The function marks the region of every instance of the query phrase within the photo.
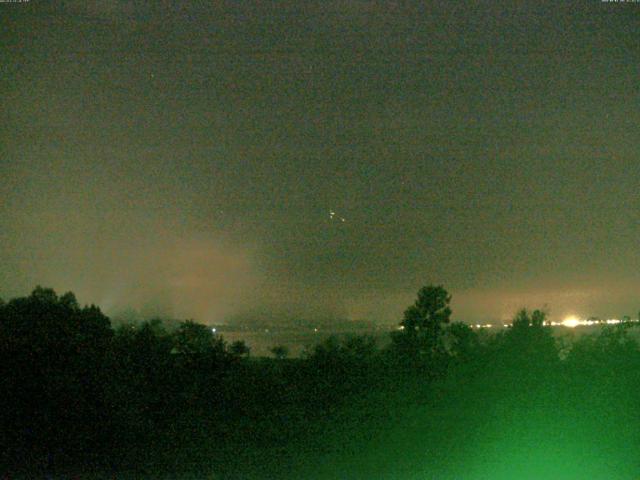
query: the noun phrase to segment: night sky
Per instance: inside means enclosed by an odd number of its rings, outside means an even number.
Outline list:
[[[212,323],[264,316],[275,319],[312,318],[397,322],[421,285],[442,284],[453,294],[454,320],[485,321],[509,319],[519,307],[547,307],[552,315],[637,316],[640,305],[640,3],[609,3],[598,1],[433,2],[349,1],[152,2],[32,1],[25,3],[0,3],[0,296],[5,299],[26,294],[37,284],[75,292],[81,302],[96,302],[110,315],[126,308]]]

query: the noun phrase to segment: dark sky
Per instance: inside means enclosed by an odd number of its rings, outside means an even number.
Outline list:
[[[442,284],[453,293],[454,319],[476,321],[508,319],[520,306],[547,306],[552,315],[636,316],[640,306],[640,4],[585,1],[444,2],[340,1],[306,2],[72,1],[50,2],[0,3],[0,89],[0,297],[26,294],[37,284],[76,292],[81,302],[96,302],[109,313],[128,307],[215,323],[249,315],[361,319],[396,323],[422,284]]]

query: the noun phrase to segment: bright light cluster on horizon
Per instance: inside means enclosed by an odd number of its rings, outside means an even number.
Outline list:
[[[612,318],[613,319],[581,319],[573,315],[567,317],[560,322],[550,321],[545,322],[546,326],[556,326],[571,328],[575,328],[581,326],[611,325],[626,323],[636,323],[640,322],[640,319],[624,319],[624,320]],[[494,324],[471,324],[471,327],[476,329],[493,328]],[[510,324],[503,324],[503,327],[507,328],[511,326]]]
[[[580,319],[575,316],[569,316],[561,322],[546,322],[546,325],[553,326],[562,326],[570,328],[574,328],[579,326],[608,325],[612,325],[631,322],[636,323],[640,321],[640,320],[636,319],[627,319],[623,320],[617,319],[606,319],[602,320],[598,319]]]

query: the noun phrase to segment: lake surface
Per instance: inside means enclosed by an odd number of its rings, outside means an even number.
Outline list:
[[[287,348],[291,357],[297,357],[303,354],[306,349],[311,349],[316,345],[322,342],[332,335],[340,337],[350,335],[367,335],[375,337],[378,347],[382,347],[389,343],[390,339],[389,335],[392,330],[368,330],[346,331],[333,332],[328,330],[320,332],[308,331],[224,331],[220,333],[225,340],[230,343],[237,340],[243,340],[250,347],[252,356],[272,356],[270,349],[275,346],[281,345]]]
[[[297,357],[303,354],[306,349],[311,349],[316,345],[322,342],[332,335],[340,337],[350,335],[368,335],[374,337],[379,348],[387,345],[390,341],[390,334],[394,329],[390,327],[373,330],[368,329],[332,331],[328,330],[320,330],[316,332],[312,330],[268,330],[252,331],[248,330],[232,331],[223,331],[219,333],[229,343],[238,340],[243,340],[250,347],[252,356],[272,356],[270,349],[281,344],[288,349],[290,357]],[[553,335],[557,338],[563,338],[568,342],[586,334],[597,334],[602,326],[581,326],[573,328],[561,326],[552,327]],[[632,328],[629,332],[630,337],[640,340],[640,328]],[[499,325],[492,328],[487,329],[492,335],[505,329]]]

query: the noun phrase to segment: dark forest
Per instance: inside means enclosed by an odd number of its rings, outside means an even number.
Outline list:
[[[581,336],[571,344],[554,338],[541,310],[517,312],[510,327],[495,335],[476,331],[463,323],[449,323],[451,297],[443,287],[422,287],[387,347],[381,348],[368,336],[330,337],[299,358],[288,358],[286,348],[274,345],[272,358],[252,357],[244,342],[229,344],[207,326],[186,320],[168,332],[160,319],[114,328],[97,306],[81,306],[71,292],[59,296],[51,289],[38,287],[27,297],[15,298],[0,305],[0,375],[1,381],[0,434],[2,470],[8,478],[203,478],[237,479],[494,478],[632,478],[639,461],[640,348],[631,333],[632,323],[603,327],[598,333]]]

